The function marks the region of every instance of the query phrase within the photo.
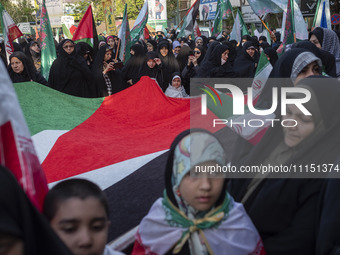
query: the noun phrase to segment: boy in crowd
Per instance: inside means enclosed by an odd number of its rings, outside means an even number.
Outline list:
[[[50,190],[46,196],[44,204],[43,212],[49,221],[52,227],[66,245],[75,255],[82,254],[105,255],[118,255],[122,253],[113,250],[106,245],[108,233],[109,222],[108,217],[109,213],[107,200],[103,191],[95,184],[89,181],[82,179],[69,179],[59,183]]]

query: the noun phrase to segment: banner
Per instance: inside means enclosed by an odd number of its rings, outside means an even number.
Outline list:
[[[200,0],[199,12],[200,16],[199,18],[201,21],[206,20],[214,20],[216,15],[218,1],[216,0]]]
[[[164,33],[166,26],[167,28],[167,7],[166,0],[148,0],[148,14],[149,12],[148,20],[148,24],[152,27],[157,31],[163,31]]]
[[[103,10],[105,17],[106,31],[108,35],[117,35],[117,31],[115,23],[115,11],[111,0],[103,0],[102,2],[103,6]]]

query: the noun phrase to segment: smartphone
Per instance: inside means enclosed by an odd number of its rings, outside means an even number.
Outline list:
[[[194,56],[194,51],[192,50],[189,51],[189,56]]]
[[[114,63],[114,68],[117,69],[122,69],[123,67],[123,62],[116,62],[118,63]]]

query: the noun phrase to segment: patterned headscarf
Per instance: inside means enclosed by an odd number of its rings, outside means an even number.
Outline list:
[[[184,176],[195,166],[201,163],[211,161],[215,161],[222,166],[225,165],[226,161],[225,153],[223,148],[219,141],[213,136],[211,134],[202,132],[195,132],[190,134],[185,137],[180,141],[175,149],[174,154],[173,173],[171,181],[173,186],[173,190],[176,199],[181,209],[182,199],[177,196],[176,192]]]

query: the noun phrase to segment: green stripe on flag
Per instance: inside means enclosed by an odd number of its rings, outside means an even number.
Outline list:
[[[17,94],[19,101],[32,136],[44,130],[71,130],[89,118],[99,107],[105,98],[82,98],[69,95],[60,92],[40,84],[33,82],[27,82],[25,83],[15,83],[13,84]]]

